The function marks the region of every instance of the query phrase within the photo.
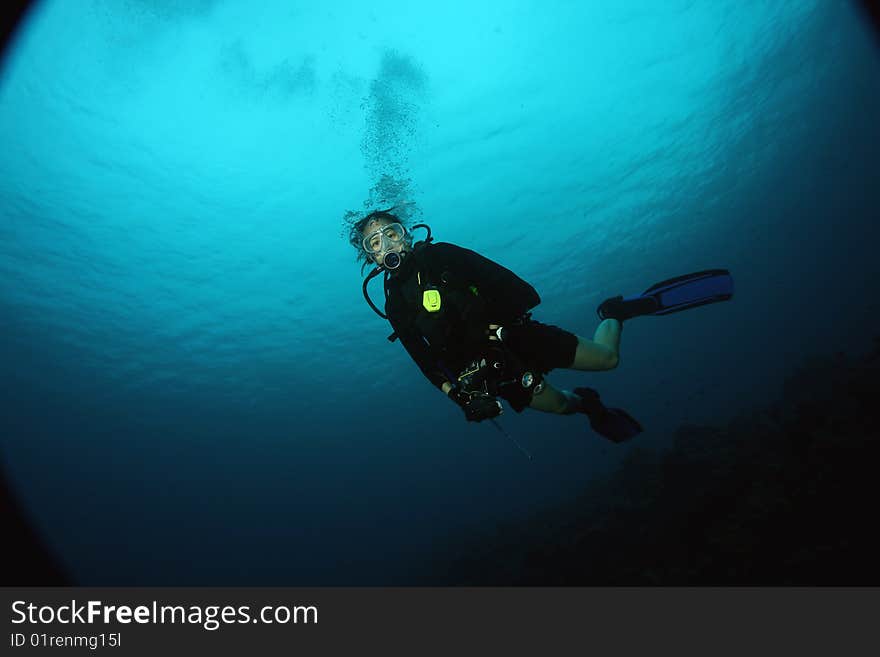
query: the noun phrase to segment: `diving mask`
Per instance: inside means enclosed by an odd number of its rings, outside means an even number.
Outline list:
[[[400,250],[395,248],[402,243],[408,246],[410,239],[404,226],[399,223],[391,223],[383,226],[364,238],[362,244],[366,253],[377,262],[381,262],[386,269],[394,269],[398,267],[401,261]]]

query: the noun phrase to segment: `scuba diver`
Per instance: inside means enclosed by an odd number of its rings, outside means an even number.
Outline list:
[[[665,314],[732,298],[733,280],[726,270],[709,270],[659,283],[637,297],[611,297],[598,306],[600,322],[591,340],[533,319],[530,311],[540,303],[540,297],[531,285],[506,268],[473,251],[448,243],[434,243],[429,226],[417,223],[412,229],[425,228],[428,236],[418,243],[391,208],[373,211],[351,225],[349,239],[364,263],[376,265],[363,282],[363,295],[374,312],[390,322],[394,332],[387,338],[392,342],[398,339],[429,381],[460,407],[467,421],[492,420],[502,413],[501,397],[518,413],[528,408],[550,413],[586,415],[594,431],[613,442],[623,442],[643,431],[640,423],[622,409],[606,407],[595,390],[582,386],[570,391],[554,388],[544,376],[556,368],[595,371],[611,370],[618,366],[622,323],[636,316]],[[384,274],[385,313],[379,310],[370,297],[367,286],[372,278]]]

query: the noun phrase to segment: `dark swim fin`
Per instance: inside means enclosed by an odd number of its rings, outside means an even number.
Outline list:
[[[629,440],[644,430],[638,421],[621,409],[605,407],[600,400],[598,394],[595,390],[588,388],[575,388],[574,392],[581,400],[581,411],[587,415],[594,431],[613,442],[620,443]]]
[[[666,315],[708,304],[732,299],[734,289],[733,278],[727,269],[713,269],[677,277],[655,284],[639,296],[625,298],[620,296],[607,299],[598,307],[597,312],[601,319],[615,318],[621,321],[643,315]]]

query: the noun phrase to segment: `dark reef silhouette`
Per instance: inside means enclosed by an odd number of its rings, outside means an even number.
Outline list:
[[[55,556],[32,526],[27,516],[10,487],[2,467],[0,467],[0,517],[3,521],[2,525],[3,547],[3,562],[0,568],[0,586],[70,586],[72,582],[59,563]]]
[[[872,352],[856,359],[841,354],[808,362],[787,379],[779,402],[743,415],[726,427],[684,426],[677,431],[671,449],[659,452],[635,448],[612,476],[592,483],[574,503],[556,508],[526,524],[506,527],[491,540],[473,541],[465,557],[445,569],[454,585],[781,585],[880,584],[876,522],[877,474],[880,464],[876,418],[878,379],[880,375],[880,336]]]

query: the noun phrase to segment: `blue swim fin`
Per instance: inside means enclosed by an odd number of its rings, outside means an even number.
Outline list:
[[[596,311],[601,319],[615,318],[621,321],[643,315],[665,315],[712,303],[728,300],[732,298],[734,290],[733,278],[727,269],[713,269],[677,277],[655,284],[638,296],[626,298],[619,296],[605,300]]]
[[[626,412],[621,409],[607,407],[600,401],[598,393],[590,388],[575,388],[573,392],[581,399],[580,411],[586,414],[594,431],[611,441],[617,443],[626,441],[634,437],[643,431],[641,424]]]

